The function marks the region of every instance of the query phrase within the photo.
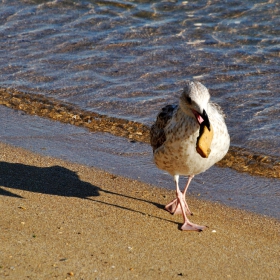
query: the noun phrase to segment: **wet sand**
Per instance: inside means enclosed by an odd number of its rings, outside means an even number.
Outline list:
[[[280,275],[279,263],[280,255],[280,222],[276,220],[217,204],[189,197],[189,205],[194,214],[191,218],[192,222],[207,225],[208,229],[202,232],[183,232],[179,229],[182,222],[182,216],[174,216],[163,210],[163,206],[174,197],[174,191],[158,188],[133,180],[110,174],[98,169],[68,162],[34,153],[23,149],[0,143],[1,153],[0,168],[1,172],[0,197],[1,216],[0,223],[1,230],[0,239],[0,279],[279,279]]]

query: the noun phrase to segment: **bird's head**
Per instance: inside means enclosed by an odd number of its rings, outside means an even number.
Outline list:
[[[180,98],[180,100],[179,105],[182,111],[187,115],[193,118],[197,121],[199,125],[204,124],[205,124],[209,131],[210,131],[210,124],[209,119],[207,113],[208,103],[210,99],[210,95],[208,89],[203,85],[199,82],[193,81],[189,81],[191,82],[188,82],[184,89]]]

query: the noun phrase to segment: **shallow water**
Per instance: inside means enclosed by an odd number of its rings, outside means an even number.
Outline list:
[[[0,6],[0,87],[17,89],[23,92],[39,94],[69,103],[86,110],[137,121],[149,125],[154,119],[160,107],[167,103],[175,103],[187,79],[198,79],[209,88],[213,99],[221,105],[228,116],[227,121],[231,137],[232,145],[255,152],[280,157],[280,130],[279,126],[280,104],[279,75],[280,55],[280,22],[278,1],[230,1],[224,2],[214,1],[45,1],[1,1]]]

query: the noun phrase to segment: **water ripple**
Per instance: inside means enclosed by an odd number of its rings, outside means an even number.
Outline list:
[[[4,90],[11,89],[30,94],[41,95],[47,98],[53,98],[59,102],[66,102],[77,108],[87,111],[140,123],[144,126],[149,126],[163,105],[176,102],[186,80],[195,79],[202,81],[210,90],[213,99],[223,107],[227,115],[227,121],[233,145],[238,148],[269,156],[280,157],[279,105],[280,101],[279,86],[280,32],[279,4],[277,0],[248,2],[244,1],[166,1],[121,1],[117,0],[105,1],[22,1],[15,0],[0,3],[0,85]]]

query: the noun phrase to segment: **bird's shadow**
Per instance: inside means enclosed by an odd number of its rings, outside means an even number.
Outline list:
[[[155,202],[149,201],[144,199],[106,190],[81,180],[80,179],[77,173],[61,166],[39,167],[16,163],[0,162],[0,195],[18,198],[25,198],[20,195],[16,194],[9,190],[1,188],[1,186],[11,189],[14,189],[38,193],[68,197],[74,197],[91,200],[97,203],[100,203],[130,211],[131,211],[147,215],[147,213],[104,201],[100,201],[96,198],[100,196],[100,192],[106,193],[111,195],[120,196],[151,204],[163,210],[164,206]],[[173,221],[166,219],[154,216],[156,218],[174,223]]]
[[[38,167],[16,163],[0,162],[0,186],[6,187],[11,189],[15,189],[46,194],[70,197],[74,197],[85,198],[93,196],[98,196],[100,189],[96,186],[84,181],[80,180],[76,172],[60,166],[42,167]],[[0,195],[24,198],[19,195],[13,193],[0,187]]]

